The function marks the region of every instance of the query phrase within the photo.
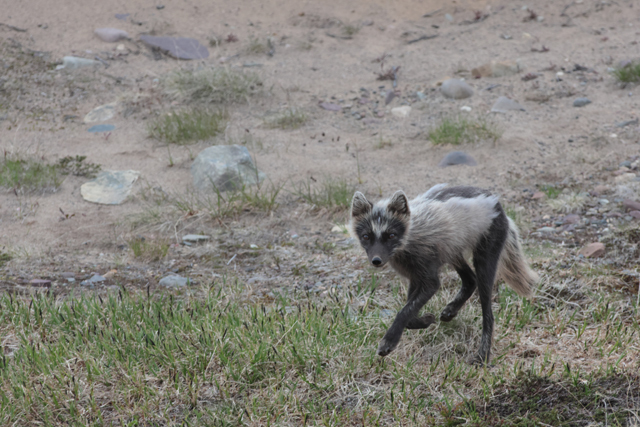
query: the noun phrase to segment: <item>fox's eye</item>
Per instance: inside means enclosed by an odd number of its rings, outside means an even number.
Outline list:
[[[388,235],[389,239],[394,239],[396,238],[396,234],[392,233]]]
[[[368,234],[364,234],[363,236],[362,234],[362,239],[366,241],[370,240],[369,239],[369,235]]]

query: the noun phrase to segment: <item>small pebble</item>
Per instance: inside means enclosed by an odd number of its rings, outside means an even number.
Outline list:
[[[582,97],[574,100],[573,105],[575,107],[582,107],[586,105],[591,103],[591,102],[588,98],[584,97]]]

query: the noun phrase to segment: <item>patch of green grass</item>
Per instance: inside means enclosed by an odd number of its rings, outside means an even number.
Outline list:
[[[342,33],[343,33],[345,37],[349,37],[350,38],[352,37],[360,31],[360,27],[356,25],[349,24],[342,26]]]
[[[310,179],[294,184],[293,194],[299,197],[309,204],[322,208],[349,208],[355,190],[355,186],[342,179],[334,179],[326,178],[320,183],[312,182]]]
[[[168,254],[169,244],[166,240],[148,240],[142,237],[136,237],[128,242],[129,246],[133,253],[135,258],[139,258],[151,261],[157,261],[165,258]]]
[[[251,97],[261,95],[264,91],[262,80],[256,73],[225,68],[209,68],[196,71],[181,71],[173,73],[164,79],[162,83],[165,90],[169,95],[188,103],[196,103],[218,105],[222,104],[247,103]]]
[[[185,144],[205,140],[214,137],[224,130],[228,119],[228,114],[223,111],[211,111],[195,109],[179,111],[167,113],[152,122],[148,126],[148,131],[150,136],[158,140],[166,143]]]
[[[637,411],[640,404],[640,378],[636,375],[625,375],[617,372],[588,374],[572,373],[568,363],[565,367],[565,378],[558,380],[532,373],[523,372],[511,383],[501,387],[486,401],[478,405],[471,402],[465,408],[461,408],[456,415],[471,415],[471,426],[495,425],[521,427],[548,425],[563,427],[586,425],[603,425],[622,426],[631,425],[626,422],[634,418],[629,411]]]
[[[261,54],[267,54],[271,49],[269,40],[264,41],[264,42],[257,38],[251,37],[245,49],[245,53],[254,55]]]
[[[613,71],[613,75],[619,82],[626,83],[633,83],[640,82],[640,62],[636,62],[623,67],[618,68]]]
[[[499,130],[496,125],[483,118],[473,118],[461,115],[453,117],[446,117],[441,120],[439,124],[432,129],[429,134],[429,139],[436,145],[446,144],[457,145],[464,143],[474,142],[480,140],[489,140],[495,142],[502,136],[502,131]]]
[[[277,128],[282,129],[297,129],[304,125],[308,120],[308,115],[299,108],[291,107],[272,117],[265,119],[265,125],[269,128],[273,129]]]
[[[8,262],[12,260],[13,257],[9,254],[4,252],[0,252],[0,268],[4,267]]]
[[[548,199],[555,199],[562,193],[562,189],[554,185],[543,185],[539,187],[539,190],[545,193]]]
[[[35,158],[12,158],[6,155],[4,159],[0,164],[0,187],[7,189],[13,189],[20,190],[24,192],[55,192],[63,181],[58,166],[44,163],[41,159]]]
[[[58,161],[58,165],[62,174],[66,175],[71,174],[75,176],[79,176],[91,178],[95,178],[97,174],[101,169],[100,165],[92,163],[85,163],[86,157],[77,155],[75,157],[69,156],[64,157]]]

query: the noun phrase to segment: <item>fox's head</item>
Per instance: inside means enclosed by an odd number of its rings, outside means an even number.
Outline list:
[[[380,201],[374,205],[369,202],[362,193],[356,192],[353,197],[351,211],[351,232],[354,238],[358,239],[361,245],[365,250],[372,265],[376,267],[381,267],[385,265],[397,250],[403,247],[407,239],[410,223],[410,213],[408,200],[404,192],[398,191],[389,199]]]

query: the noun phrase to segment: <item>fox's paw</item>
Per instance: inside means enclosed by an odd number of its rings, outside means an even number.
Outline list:
[[[386,337],[382,339],[379,345],[377,352],[378,355],[383,357],[387,355],[393,351],[397,346],[400,340],[400,335],[398,335],[397,339],[395,339],[391,340]]]
[[[427,328],[436,321],[435,316],[431,313],[427,313],[421,317],[414,318],[410,320],[405,329],[425,329]]]
[[[459,309],[456,309],[450,305],[447,305],[443,310],[440,315],[440,320],[444,322],[448,322],[455,318],[458,313]]]

